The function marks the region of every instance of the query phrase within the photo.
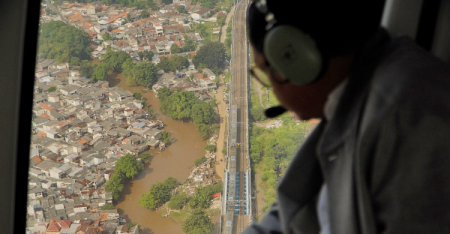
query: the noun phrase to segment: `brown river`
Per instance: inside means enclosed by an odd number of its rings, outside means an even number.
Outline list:
[[[172,134],[172,144],[162,152],[150,152],[153,156],[150,162],[138,176],[130,182],[125,185],[121,198],[116,206],[120,215],[124,216],[127,220],[139,223],[144,234],[180,234],[184,233],[181,229],[181,223],[177,223],[169,218],[163,218],[156,212],[142,207],[138,205],[138,201],[141,195],[148,192],[150,188],[154,183],[162,181],[170,176],[175,178],[179,181],[186,180],[194,166],[194,160],[203,156],[205,153],[204,148],[207,142],[200,138],[198,131],[193,123],[184,123],[181,121],[177,121],[168,116],[164,115],[159,112],[159,101],[153,92],[142,93],[148,102],[145,102],[157,111],[158,117],[165,125],[164,130]],[[122,88],[131,92],[140,91],[145,87],[141,86],[130,87],[126,85],[125,79],[122,74],[111,73],[107,78],[110,83],[110,87],[114,86]],[[217,222],[217,217],[213,218]]]

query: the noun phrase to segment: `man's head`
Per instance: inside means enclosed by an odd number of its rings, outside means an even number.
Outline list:
[[[383,6],[383,1],[373,1],[373,3],[364,1],[360,3],[344,2],[303,1],[294,5],[285,1],[273,1],[267,0],[268,10],[273,13],[277,22],[272,29],[282,25],[290,25],[299,30],[313,39],[324,59],[322,72],[317,81],[307,85],[298,85],[284,82],[288,77],[283,77],[283,72],[278,72],[269,61],[264,46],[264,40],[267,33],[265,15],[256,8],[254,1],[250,6],[247,17],[248,33],[254,55],[255,65],[269,74],[271,84],[275,93],[283,106],[295,112],[303,119],[322,117],[322,109],[327,97],[328,93],[346,77],[351,67],[352,61],[358,47],[378,30]],[[296,79],[302,77],[290,77],[289,80]],[[297,66],[305,65],[302,63]]]

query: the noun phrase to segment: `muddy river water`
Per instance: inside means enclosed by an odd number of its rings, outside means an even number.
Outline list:
[[[121,198],[116,206],[120,215],[123,215],[129,222],[130,220],[140,224],[144,234],[182,234],[181,223],[177,223],[169,218],[163,218],[155,211],[149,210],[138,205],[138,200],[143,193],[147,193],[152,185],[165,179],[170,176],[175,178],[180,181],[186,180],[190,172],[193,168],[195,159],[202,157],[205,153],[204,148],[207,142],[200,138],[198,131],[193,123],[184,123],[181,121],[177,121],[168,116],[164,115],[159,112],[159,101],[153,92],[148,92],[142,94],[147,99],[147,103],[157,112],[158,118],[165,123],[164,130],[172,134],[173,142],[167,149],[159,153],[151,152],[153,157],[150,162],[138,176],[130,182],[125,185]],[[145,88],[141,86],[131,87],[127,86],[124,77],[120,74],[109,74],[108,80],[111,86],[120,87],[131,92],[141,91]]]

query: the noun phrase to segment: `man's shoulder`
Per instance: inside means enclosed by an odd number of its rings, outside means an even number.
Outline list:
[[[373,73],[369,89],[369,101],[376,101],[378,106],[382,105],[385,110],[402,107],[403,106],[416,107],[423,110],[436,111],[443,108],[450,110],[450,67],[444,62],[418,46],[410,39],[406,37],[401,37],[392,40],[386,48],[386,51]],[[450,111],[447,113],[442,113],[450,118]],[[374,103],[368,103],[369,105]]]

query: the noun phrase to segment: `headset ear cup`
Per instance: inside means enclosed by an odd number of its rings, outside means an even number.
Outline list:
[[[295,27],[287,25],[280,25],[268,31],[264,39],[264,43],[263,48],[265,57],[274,71],[286,79],[291,83],[302,85],[311,83],[315,81],[321,73],[323,66],[323,58],[314,40],[299,29]]]

